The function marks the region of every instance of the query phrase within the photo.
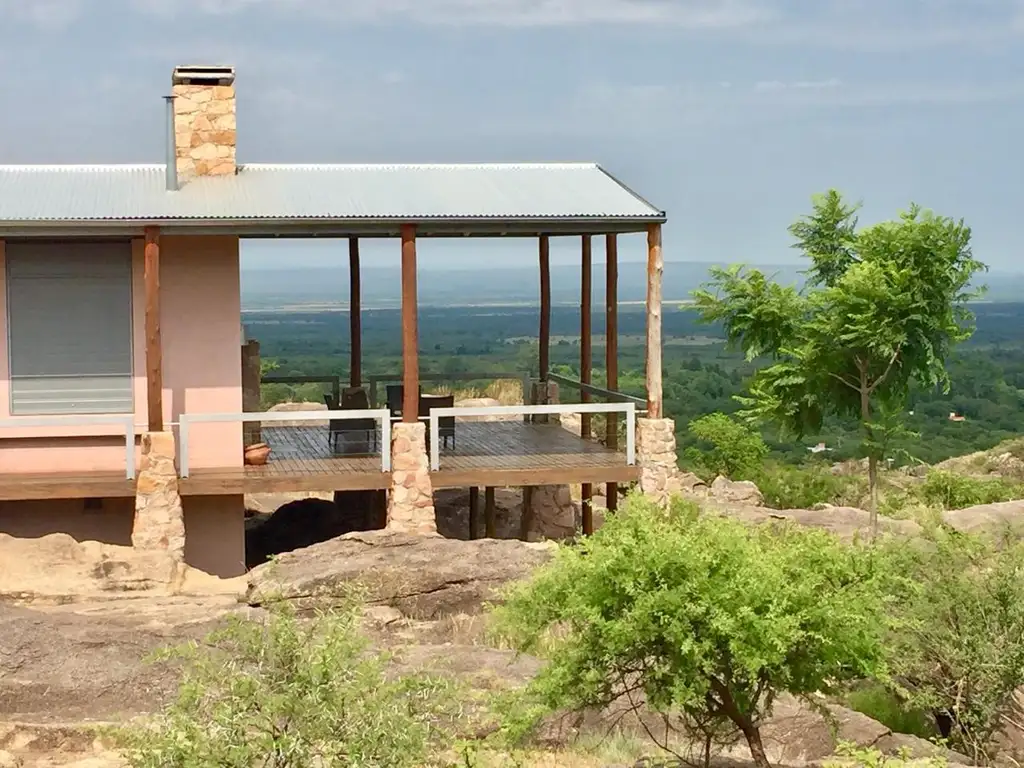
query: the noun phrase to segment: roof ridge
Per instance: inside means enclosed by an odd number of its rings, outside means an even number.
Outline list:
[[[164,164],[155,163],[117,164],[0,164],[0,171],[46,171],[53,172],[86,171],[94,172],[102,171],[145,170],[164,169]]]
[[[239,169],[272,170],[284,169],[335,170],[377,170],[394,168],[399,170],[420,169],[474,168],[483,169],[501,169],[524,168],[538,169],[569,168],[583,168],[592,169],[598,167],[597,162],[563,161],[547,161],[535,162],[525,161],[523,162],[438,162],[416,163],[239,163]]]

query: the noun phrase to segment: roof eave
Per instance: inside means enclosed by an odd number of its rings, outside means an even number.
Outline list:
[[[543,235],[565,235],[629,233],[643,232],[652,224],[661,224],[667,220],[665,212],[652,210],[651,215],[635,216],[569,217],[526,217],[506,219],[472,218],[287,218],[231,219],[225,218],[128,220],[124,219],[0,221],[0,238],[99,236],[138,236],[147,227],[156,226],[166,235],[220,234],[267,238],[340,237],[397,237],[403,224],[415,224],[421,237],[526,237]]]

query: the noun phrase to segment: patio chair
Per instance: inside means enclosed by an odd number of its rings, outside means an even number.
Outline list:
[[[419,401],[419,415],[422,420],[429,417],[431,408],[449,408],[454,406],[454,395],[421,395]],[[447,447],[449,438],[454,449],[455,444],[455,416],[440,416],[438,420],[438,434],[443,447]]]
[[[377,426],[376,419],[371,417],[364,419],[329,419],[329,444],[333,452],[337,450],[339,437],[354,435],[357,442],[368,444],[367,450],[376,450],[376,442]],[[369,409],[368,397],[362,388],[354,388],[343,391],[340,404],[331,394],[324,394],[324,400],[329,410],[360,410]]]
[[[386,385],[386,391],[387,405],[392,417],[402,416],[404,392],[404,385],[400,384],[393,384],[391,385]],[[418,393],[421,398],[423,394],[422,386],[420,386]]]

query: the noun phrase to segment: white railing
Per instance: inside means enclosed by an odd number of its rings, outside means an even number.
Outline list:
[[[380,448],[382,472],[391,472],[391,429],[390,412],[386,409],[364,409],[362,410],[336,410],[229,413],[205,413],[181,414],[179,421],[179,475],[184,478],[189,476],[189,437],[191,424],[201,423],[304,422],[318,422],[372,419],[379,423],[381,434]]]
[[[12,429],[58,427],[75,427],[120,425],[124,426],[126,457],[126,479],[133,480],[136,476],[135,437],[136,433],[133,415],[120,416],[100,415],[62,415],[57,416],[0,419],[0,439],[4,438],[2,430]]]
[[[431,408],[429,412],[429,427],[431,455],[431,471],[440,470],[440,449],[439,418],[444,417],[461,417],[514,416],[610,413],[626,413],[626,463],[631,466],[635,465],[635,433],[636,407],[633,402],[615,402],[610,403],[528,405],[495,406],[487,407],[451,407]]]

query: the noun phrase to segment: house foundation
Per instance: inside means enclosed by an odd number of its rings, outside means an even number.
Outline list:
[[[638,418],[637,423],[637,459],[641,469],[640,487],[642,492],[662,504],[667,503],[670,497],[681,492],[677,459],[674,420],[665,418]]]
[[[395,423],[392,428],[392,472],[393,482],[388,502],[387,529],[425,535],[437,535],[437,530],[426,440],[426,426],[421,423]]]
[[[145,550],[164,550],[176,561],[183,562],[185,557],[185,527],[182,503],[178,488],[178,477],[175,465],[175,440],[172,432],[145,432],[141,438],[142,452],[141,468],[137,479],[135,509],[131,540],[134,547]]]

